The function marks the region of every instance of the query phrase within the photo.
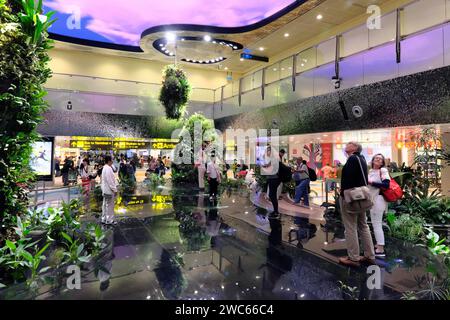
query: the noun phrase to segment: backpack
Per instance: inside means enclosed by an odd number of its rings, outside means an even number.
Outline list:
[[[308,174],[310,181],[317,181],[317,175],[314,169],[307,167],[308,169]]]
[[[292,177],[292,175],[291,168],[287,166],[281,162],[279,162],[279,167],[278,176],[280,179],[282,183],[287,183],[291,181]]]

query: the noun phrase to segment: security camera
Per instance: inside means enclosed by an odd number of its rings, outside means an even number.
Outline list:
[[[332,79],[332,84],[333,84],[335,89],[339,89],[341,84],[341,81],[342,79],[336,76],[333,76]]]

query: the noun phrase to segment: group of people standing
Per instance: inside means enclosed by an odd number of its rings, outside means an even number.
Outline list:
[[[391,179],[386,164],[386,158],[381,154],[375,154],[370,163],[370,171],[362,152],[362,145],[356,142],[351,142],[346,145],[345,152],[348,158],[339,175],[341,179],[339,197],[342,219],[344,225],[348,256],[340,259],[341,264],[356,266],[362,263],[375,264],[375,257],[385,257],[385,242],[383,228],[383,215],[387,210],[388,204],[382,194],[381,190],[389,189]],[[267,176],[268,192],[269,198],[273,206],[273,211],[270,215],[271,219],[279,216],[278,203],[279,197],[277,193],[281,184],[280,171],[283,165],[284,150],[280,150],[278,157],[274,155],[272,148],[268,145],[260,171]],[[306,161],[298,157],[295,167],[291,169],[296,186],[295,191],[294,203],[304,207],[309,207],[309,198],[312,169],[308,168]],[[376,242],[374,246],[367,220],[367,213],[365,207],[358,211],[349,211],[346,203],[350,201],[346,198],[346,190],[351,190],[360,187],[367,187],[370,193],[371,206],[369,209]],[[328,165],[323,170],[325,180],[336,176],[336,169]],[[358,232],[362,241],[365,256],[360,257],[360,252]],[[330,184],[327,189],[335,186]]]

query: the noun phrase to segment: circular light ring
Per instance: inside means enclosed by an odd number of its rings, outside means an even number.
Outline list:
[[[193,59],[185,58],[180,59],[181,61],[195,64],[201,64],[206,65],[215,64],[223,61],[227,59],[227,58],[222,57],[219,57],[208,60],[197,60]]]
[[[229,47],[232,51],[241,50],[243,49],[243,45],[239,43],[227,40],[219,39],[211,37],[210,41],[207,41],[207,43],[212,43],[216,45]],[[173,57],[176,55],[168,50],[167,50],[166,46],[168,42],[167,38],[163,37],[158,39],[153,42],[153,48],[162,54],[168,57]],[[184,38],[184,41],[191,41],[206,42],[203,36],[188,36],[178,37],[178,35],[174,41],[180,41]],[[222,57],[218,57],[212,59],[207,62],[203,62],[199,64],[208,64],[217,63],[227,59]],[[194,59],[181,59],[181,61],[184,61],[194,63],[200,63],[198,62],[192,62]],[[191,60],[187,61],[186,60]]]

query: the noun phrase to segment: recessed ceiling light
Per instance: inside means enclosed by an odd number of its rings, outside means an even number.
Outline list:
[[[277,68],[273,68],[273,71],[277,71]]]
[[[176,40],[176,35],[173,33],[170,32],[165,35],[165,36],[168,41],[172,41],[172,42]]]
[[[285,33],[284,36],[285,37],[289,37],[289,33]]]
[[[264,47],[259,47],[259,51],[264,51]]]
[[[228,70],[228,67],[225,67],[224,70]]]
[[[240,61],[244,61],[244,59],[242,58],[240,58]]]
[[[322,20],[323,17],[322,14],[318,14],[316,18],[318,19],[316,20]]]
[[[210,35],[206,35],[203,37],[204,41],[209,42],[211,41],[211,36]]]
[[[162,42],[161,44],[159,44],[160,47],[164,47],[163,46]]]
[[[233,46],[233,50],[234,48],[235,50],[239,48],[237,46]]]
[[[181,41],[185,41],[185,38],[182,38]]]

